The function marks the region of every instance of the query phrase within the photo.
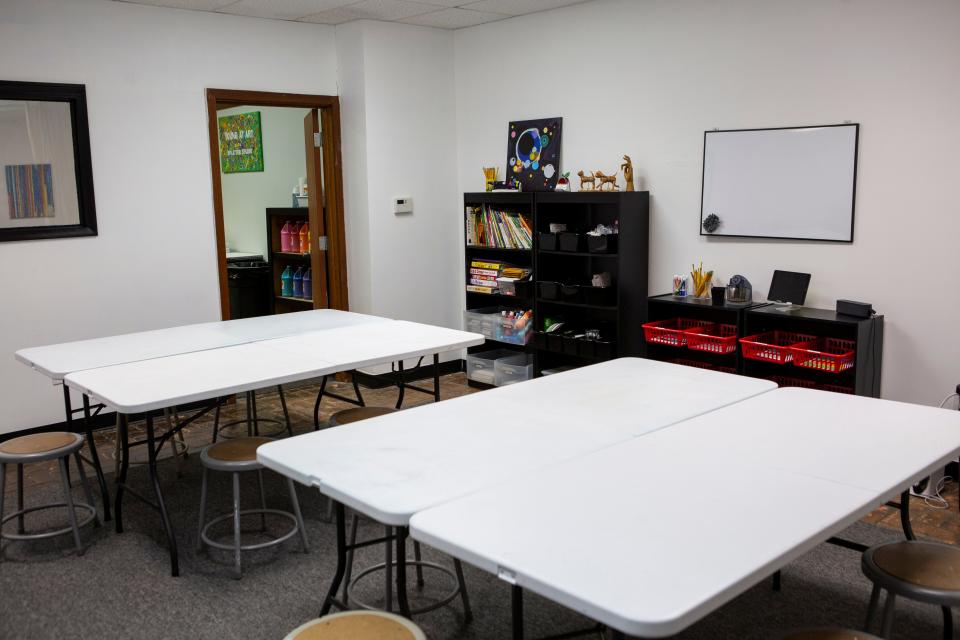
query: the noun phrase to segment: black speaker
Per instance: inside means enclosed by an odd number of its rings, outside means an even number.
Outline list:
[[[862,318],[870,318],[874,313],[871,303],[858,302],[854,301],[838,299],[836,302],[836,312],[839,314]]]

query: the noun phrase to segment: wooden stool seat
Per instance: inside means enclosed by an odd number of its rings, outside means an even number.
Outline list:
[[[68,447],[75,444],[82,443],[82,437],[77,434],[66,432],[49,432],[32,434],[14,438],[0,444],[0,454],[11,456],[31,455],[45,453]]]
[[[210,459],[222,462],[247,462],[256,460],[256,451],[261,445],[271,442],[271,438],[259,437],[246,437],[221,441],[208,447],[205,452]]]
[[[426,640],[424,633],[411,621],[390,613],[374,611],[346,611],[310,621],[291,632],[284,640]]]
[[[873,555],[873,561],[878,568],[893,577],[920,587],[945,591],[960,591],[960,549],[951,546],[904,541],[892,544],[884,545],[876,549]]]
[[[340,411],[332,415],[329,421],[331,426],[339,426],[397,412],[397,409],[386,407],[358,407]]]
[[[782,640],[879,640],[877,636],[861,631],[837,629],[818,629],[796,632],[786,636]]]

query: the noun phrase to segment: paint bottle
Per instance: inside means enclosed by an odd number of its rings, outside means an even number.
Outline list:
[[[312,300],[312,269],[308,267],[304,273],[302,279],[302,297],[305,299]]]
[[[281,278],[281,295],[287,297],[293,296],[293,274],[289,265],[287,266],[282,273]]]
[[[299,231],[300,223],[295,221],[290,223],[290,234],[289,247],[288,251],[292,253],[299,253]]]
[[[293,276],[292,282],[293,290],[293,297],[300,298],[303,296],[302,285],[303,268],[299,266]]]
[[[307,254],[310,252],[309,237],[309,224],[305,222],[300,226],[299,233],[299,249],[300,253]]]
[[[280,233],[281,243],[281,252],[291,252],[291,238],[290,234],[291,230],[291,224],[288,220],[283,226]]]

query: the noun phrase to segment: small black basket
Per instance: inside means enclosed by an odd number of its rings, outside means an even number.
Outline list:
[[[539,250],[544,251],[556,251],[558,246],[558,234],[546,232],[539,232]]]
[[[566,302],[580,303],[581,299],[581,288],[579,285],[571,284],[563,284],[560,288],[561,299]]]
[[[557,300],[560,296],[560,284],[552,281],[540,281],[538,284],[540,298],[546,300]]]
[[[560,251],[571,252],[578,252],[582,250],[582,240],[583,236],[579,234],[571,232],[563,232],[559,234],[559,247]]]
[[[616,290],[613,286],[605,287],[599,287],[585,286],[580,288],[583,301],[586,304],[598,306],[611,306],[615,304],[616,296]]]
[[[616,253],[618,245],[618,235],[614,234],[596,236],[586,235],[587,248],[590,253],[607,254]]]

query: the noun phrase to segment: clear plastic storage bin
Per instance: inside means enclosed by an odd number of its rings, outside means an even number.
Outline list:
[[[516,351],[508,349],[499,349],[495,350],[475,353],[466,355],[467,373],[468,379],[478,382],[492,385],[496,384],[496,375],[495,364],[497,360],[504,358],[510,358],[517,355]]]
[[[501,311],[506,308],[497,306],[499,307],[488,307],[464,311],[465,325],[465,331],[475,333],[481,334],[488,338],[495,338],[495,328],[494,319],[499,320]]]
[[[531,379],[533,375],[533,368],[532,357],[528,354],[518,354],[511,357],[500,358],[494,362],[495,378],[495,386],[503,386]]]

